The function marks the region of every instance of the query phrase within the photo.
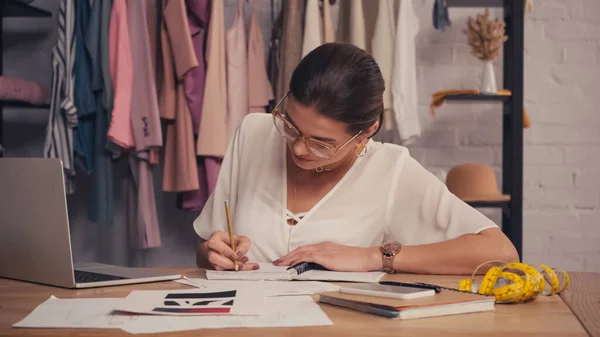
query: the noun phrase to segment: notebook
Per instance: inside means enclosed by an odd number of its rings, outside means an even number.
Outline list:
[[[490,311],[495,310],[495,297],[463,292],[448,290],[443,290],[433,296],[407,300],[361,295],[349,294],[338,292],[330,292],[320,294],[319,302],[326,304],[385,317],[402,320],[441,316]]]
[[[212,280],[266,280],[289,281],[293,280],[312,281],[340,281],[368,283],[373,282],[377,282],[386,274],[383,272],[343,272],[324,270],[309,270],[300,274],[296,274],[293,270],[288,270],[288,266],[275,266],[270,263],[259,263],[260,268],[258,270],[244,271],[225,271],[207,270],[206,275],[207,279]]]

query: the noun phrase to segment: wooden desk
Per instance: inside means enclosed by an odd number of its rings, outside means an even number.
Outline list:
[[[530,303],[513,305],[496,305],[495,312],[489,312],[403,321],[397,321],[324,305],[323,309],[333,322],[334,326],[320,327],[282,328],[224,329],[209,329],[167,334],[153,334],[149,336],[283,336],[457,336],[463,337],[488,335],[499,336],[589,336],[582,324],[584,324],[592,336],[600,336],[600,273],[572,273],[573,280],[570,290],[561,296],[543,297]],[[160,289],[183,289],[188,287],[171,281],[165,282],[81,290],[71,290],[4,279],[0,279],[0,336],[129,336],[121,330],[89,329],[13,329],[12,325],[26,316],[38,305],[43,302],[51,295],[61,298],[117,297],[124,297],[133,289],[155,290]],[[447,286],[456,287],[462,277],[410,275],[399,274],[385,277],[392,280],[429,282]],[[189,277],[200,277],[203,272],[197,269],[184,269],[175,271]],[[573,308],[574,315],[569,308]]]

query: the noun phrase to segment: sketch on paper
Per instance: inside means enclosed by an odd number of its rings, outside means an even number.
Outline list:
[[[117,308],[118,311],[140,314],[163,315],[261,315],[264,304],[264,287],[262,283],[248,284],[238,288],[233,287],[229,288],[212,288],[152,291],[148,290],[134,290],[123,300],[122,305]]]
[[[165,296],[163,303],[164,306],[155,308],[152,310],[156,312],[175,313],[229,313],[234,304],[234,302],[237,292],[236,290],[229,290],[231,291],[226,291],[206,293],[170,293]]]

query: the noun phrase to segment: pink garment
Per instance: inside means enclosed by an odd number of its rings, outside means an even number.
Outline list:
[[[265,61],[264,39],[256,17],[256,13],[254,10],[251,21],[248,41],[247,66],[248,72],[247,76],[248,84],[248,98],[249,112],[266,112],[266,108],[270,100],[274,99],[273,90],[268,78]]]
[[[110,71],[114,93],[114,99],[113,108],[110,125],[107,135],[108,139],[124,149],[128,149],[134,146],[134,142],[131,125],[131,104],[133,77],[132,56],[131,54],[126,0],[114,0],[111,15],[109,30],[109,61]]]
[[[199,160],[201,164],[199,167],[199,178],[204,179],[205,183],[201,185],[199,190],[195,191],[194,198],[181,198],[185,195],[190,195],[191,192],[187,192],[181,193],[178,201],[179,207],[191,212],[201,212],[209,197],[215,189],[220,169],[223,159],[212,157],[201,158]]]
[[[161,117],[175,120],[167,125],[162,191],[177,192],[197,190],[199,186],[195,150],[195,145],[191,115],[186,97],[184,85],[184,79],[189,72],[198,66],[197,60],[192,42],[184,0],[163,0],[163,5],[161,25],[161,33],[163,77],[160,94],[162,105]]]
[[[219,158],[210,157],[205,159],[206,174],[208,183],[208,195],[212,194],[215,189],[220,169],[223,159]]]
[[[191,114],[194,133],[198,133],[199,126],[202,113],[202,105],[204,93],[205,77],[204,46],[203,31],[207,31],[209,18],[208,0],[186,0],[188,23],[191,35],[192,42],[198,63],[198,67],[191,69],[187,74],[184,80],[184,85],[186,96]]]
[[[199,66],[189,71],[184,80],[184,86],[187,100],[191,115],[194,134],[197,136],[202,114],[202,106],[205,82],[204,41],[203,33],[208,30],[209,16],[208,0],[186,0],[188,21],[193,45]],[[197,160],[197,171],[199,186],[198,190],[180,192],[178,196],[180,207],[188,211],[201,211],[208,197],[206,171],[204,165],[204,159],[200,156]]]
[[[192,191],[187,191],[178,193],[178,201],[179,207],[187,211],[194,212],[200,212],[207,200],[209,195],[208,191],[207,180],[206,168],[204,164],[204,157],[198,157],[197,160],[198,175],[199,185],[199,189]]]
[[[158,220],[156,210],[156,202],[153,185],[141,183],[144,181],[149,181],[153,179],[152,170],[148,161],[139,159],[134,156],[129,157],[130,174],[132,178],[126,181],[128,206],[127,209],[128,224],[137,224],[134,226],[128,226],[128,239],[130,248],[141,249],[160,247],[161,243],[160,231],[158,227]],[[142,208],[153,210],[153,212],[147,211],[139,211]],[[147,224],[156,224],[156,226],[150,226]]]
[[[136,152],[130,158],[129,197],[128,210],[129,218],[128,224],[131,247],[139,249],[161,247],[160,233],[154,193],[154,183],[150,161],[149,150],[162,147],[162,133],[159,115],[150,39],[149,26],[149,15],[153,15],[148,4],[152,0],[128,1],[128,18],[132,57],[136,60],[133,65],[133,70],[136,75],[133,80],[133,84],[131,103],[131,120]]]
[[[231,27],[226,33],[227,82],[227,139],[230,141],[239,123],[249,111],[248,102],[248,67],[246,40],[245,27],[243,17],[243,0],[238,0],[238,7],[235,19]]]
[[[11,100],[25,102],[36,105],[46,104],[48,100],[48,92],[46,88],[35,82],[26,80],[19,78],[15,78],[0,76],[0,100]]]
[[[196,147],[196,153],[200,156],[208,156],[223,157],[226,151],[228,143],[227,132],[227,87],[225,49],[224,14],[223,1],[212,1],[207,43],[206,58],[207,65],[205,89],[202,110],[202,114]]]
[[[146,11],[151,10],[146,3],[152,0],[138,0],[136,1],[128,1],[128,19],[131,47],[132,60],[134,58],[133,69],[134,76],[131,97],[131,122],[136,151],[142,151],[157,147],[162,147],[162,134],[156,90],[156,83],[154,75],[154,67],[152,57],[148,27],[148,15],[154,15]]]

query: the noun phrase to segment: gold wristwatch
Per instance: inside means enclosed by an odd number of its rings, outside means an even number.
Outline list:
[[[380,247],[382,254],[383,268],[382,270],[387,273],[394,273],[395,271],[393,265],[394,257],[402,250],[402,246],[399,242],[395,241],[384,242]]]

